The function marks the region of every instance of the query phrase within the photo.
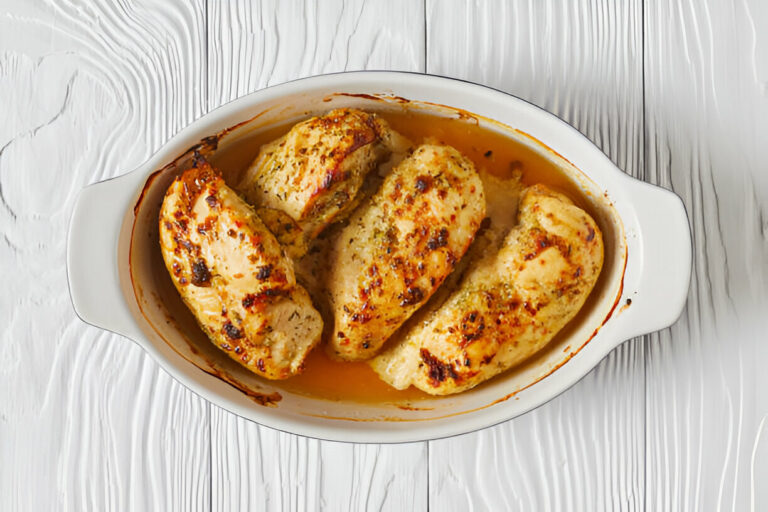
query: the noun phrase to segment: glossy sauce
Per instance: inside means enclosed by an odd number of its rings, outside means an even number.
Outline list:
[[[418,144],[429,137],[454,147],[472,160],[478,169],[503,178],[520,175],[524,184],[544,183],[564,193],[598,220],[582,190],[548,158],[507,135],[479,126],[474,118],[445,118],[417,111],[406,111],[401,113],[379,112],[393,128]],[[433,397],[415,388],[399,391],[384,383],[365,362],[342,362],[331,360],[320,345],[306,359],[304,373],[283,381],[272,382],[275,386],[290,392],[322,399],[371,403],[393,403],[418,407],[418,401]],[[286,133],[291,128],[292,123],[273,128],[234,142],[211,157],[212,163],[222,171],[229,185],[236,185],[242,174],[256,156],[260,146]],[[556,339],[567,335],[579,318],[580,313],[549,345],[555,344]],[[537,362],[547,351],[546,347],[541,353],[536,355],[519,367],[527,367]],[[587,309],[592,301],[588,300],[583,309]]]

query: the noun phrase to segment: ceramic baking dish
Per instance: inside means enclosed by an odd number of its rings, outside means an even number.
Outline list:
[[[388,72],[356,72],[312,77],[268,88],[238,99],[202,117],[176,135],[147,162],[129,174],[89,186],[80,193],[70,224],[67,259],[70,290],[75,310],[84,321],[131,338],[151,354],[166,371],[194,392],[229,411],[264,425],[292,433],[331,440],[365,442],[403,442],[438,438],[468,432],[507,420],[545,403],[578,381],[616,346],[629,338],[670,326],[682,312],[689,284],[691,263],[691,238],[683,203],[673,193],[628,177],[581,133],[551,114],[513,96],[475,84],[428,75]],[[419,108],[441,116],[456,116],[502,131],[540,152],[561,168],[589,199],[605,238],[606,258],[601,277],[585,309],[534,361],[457,396],[439,397],[414,404],[396,403],[367,404],[324,400],[285,391],[279,383],[257,378],[218,351],[194,324],[164,271],[157,239],[157,213],[166,188],[195,150],[214,156],[266,128],[342,106],[377,110]]]

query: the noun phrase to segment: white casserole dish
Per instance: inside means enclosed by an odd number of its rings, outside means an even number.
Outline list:
[[[131,173],[84,188],[76,202],[69,231],[67,265],[71,296],[77,314],[86,322],[131,338],[151,354],[165,370],[194,392],[229,411],[272,428],[322,439],[361,442],[404,442],[438,438],[468,432],[505,421],[545,403],[578,381],[617,345],[629,338],[667,327],[675,321],[685,305],[691,270],[691,238],[684,206],[675,194],[624,175],[591,141],[553,115],[511,95],[471,83],[427,75],[391,72],[354,72],[308,78],[265,89],[236,100],[200,118],[171,139],[151,159]],[[531,363],[462,394],[419,402],[415,408],[403,403],[365,404],[322,400],[284,391],[279,383],[259,379],[218,351],[189,320],[180,299],[169,292],[170,279],[158,271],[157,212],[165,190],[193,147],[216,154],[234,142],[275,124],[319,113],[341,106],[382,110],[420,107],[441,115],[458,115],[503,131],[548,156],[584,191],[594,207],[606,241],[606,260],[601,279],[585,311]]]

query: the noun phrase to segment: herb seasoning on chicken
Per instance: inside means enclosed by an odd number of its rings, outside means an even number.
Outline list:
[[[159,222],[161,249],[166,266],[180,295],[212,342],[232,358],[252,371],[269,379],[283,379],[298,373],[308,352],[321,340],[322,320],[306,291],[296,283],[291,260],[286,256],[275,238],[256,215],[251,207],[226,185],[218,172],[202,159],[197,158],[194,167],[186,171],[171,184],[162,203]]]
[[[319,117],[312,118],[297,124],[284,136],[262,147],[258,155],[236,188],[256,207],[259,215],[292,257],[298,258],[306,252],[308,243],[332,222],[342,219],[357,203],[357,196],[366,175],[379,163],[394,152],[405,153],[411,143],[389,128],[388,124],[378,116],[354,109],[337,109]]]
[[[335,356],[349,360],[357,360],[371,358],[389,337],[435,292],[467,250],[485,215],[485,200],[482,183],[471,161],[450,146],[426,144],[419,147],[393,170],[370,201],[359,209],[337,238],[328,263],[327,289],[330,296],[334,325],[329,344]]]
[[[507,236],[498,252],[487,256],[477,262],[445,303],[395,345],[371,361],[371,365],[384,381],[401,390],[412,385],[430,394],[443,395],[462,392],[506,370],[537,352],[553,338],[579,311],[596,282],[603,264],[603,243],[600,231],[592,218],[563,195],[540,185],[534,185],[523,192],[518,224]]]

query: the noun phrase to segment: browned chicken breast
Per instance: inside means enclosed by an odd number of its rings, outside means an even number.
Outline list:
[[[291,260],[282,251],[277,241],[248,204],[226,185],[220,175],[205,161],[198,159],[195,167],[186,171],[170,185],[163,202],[159,219],[161,249],[168,270],[179,293],[213,343],[235,360],[254,372],[270,379],[282,379],[298,373],[307,354],[319,342],[322,331],[322,320],[306,291],[296,283]]]
[[[257,157],[245,174],[237,188],[257,209],[259,215],[292,257],[297,258],[306,252],[308,243],[333,221],[339,220],[355,206],[357,195],[367,173],[394,151],[404,153],[411,143],[392,130],[385,121],[376,115],[353,109],[337,109],[319,117],[315,117],[297,124],[284,136],[262,147]]]
[[[485,201],[482,183],[471,161],[449,146],[427,144],[419,147],[389,174],[370,202],[361,207],[337,238],[329,260],[327,282],[334,322],[330,345],[333,355],[350,361],[371,358],[393,332],[430,298],[467,250],[485,215]]]
[[[596,282],[603,263],[603,244],[601,234],[593,219],[564,196],[539,184],[525,190],[521,200],[518,225],[507,235],[499,251],[482,259],[469,271],[456,291],[421,324],[412,329],[395,345],[370,362],[381,378],[399,390],[412,385],[430,394],[443,395],[462,392],[508,369],[541,349],[579,311]]]

